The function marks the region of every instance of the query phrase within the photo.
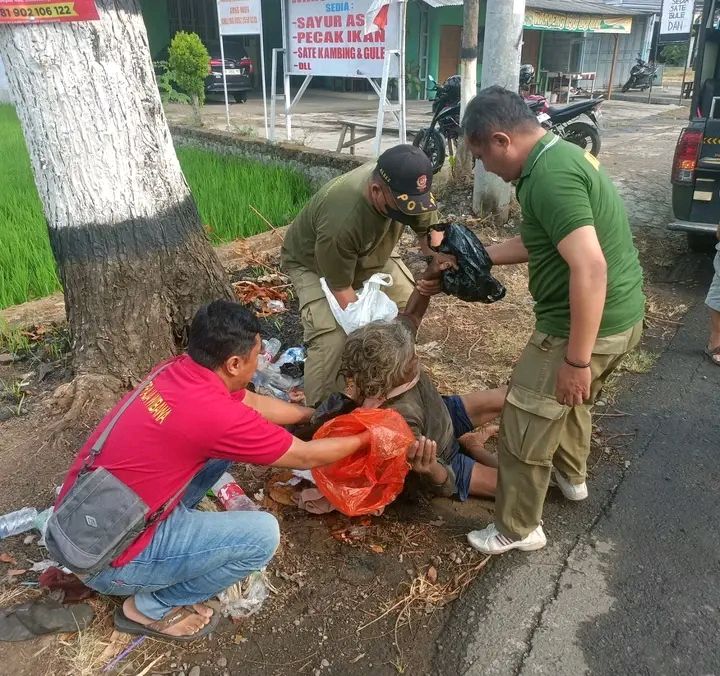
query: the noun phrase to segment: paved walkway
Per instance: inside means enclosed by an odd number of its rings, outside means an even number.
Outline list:
[[[375,126],[378,102],[377,97],[363,94],[338,94],[321,90],[308,90],[297,106],[292,119],[292,136],[293,142],[319,149],[336,150],[339,137],[341,120],[354,120]],[[607,101],[602,104],[604,126],[613,127],[656,116],[678,107],[674,105],[661,106],[632,101]],[[263,105],[262,98],[256,94],[244,104],[230,103],[231,130],[264,139]],[[427,101],[408,101],[407,106],[407,129],[418,129],[429,125],[431,120],[431,103]],[[202,110],[203,124],[210,129],[226,130],[225,106],[222,100],[218,99],[206,104]],[[192,124],[192,113],[188,106],[172,104],[165,107],[169,120],[174,123]],[[278,111],[275,140],[282,141],[286,140],[284,115]],[[366,141],[356,146],[357,155],[373,156],[374,141]],[[383,137],[382,148],[386,149],[397,143],[397,134],[389,131]],[[389,114],[386,118],[386,125],[397,127]]]

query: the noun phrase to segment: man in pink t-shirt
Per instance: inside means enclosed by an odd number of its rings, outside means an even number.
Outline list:
[[[128,597],[114,618],[118,630],[189,641],[210,632],[218,621],[211,608],[202,603],[270,562],[280,540],[276,517],[266,512],[200,512],[193,508],[232,462],[304,469],[328,464],[359,450],[367,441],[367,435],[303,442],[280,426],[308,421],[314,410],[249,392],[245,389],[254,374],[261,345],[257,318],[237,303],[220,300],[200,308],[191,325],[187,354],[174,358],[155,369],[113,427],[91,469],[102,467],[135,491],[149,507],[149,514],[160,510],[161,516],[145,529],[109,567],[84,579],[85,584],[101,593]],[[92,447],[118,411],[131,396],[130,392],[101,422],[74,460],[57,501],[61,503],[84,465]]]

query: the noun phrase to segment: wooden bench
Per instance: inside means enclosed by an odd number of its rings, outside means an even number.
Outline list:
[[[684,82],[682,92],[682,97],[686,99],[690,99],[692,95],[694,87],[694,81]]]
[[[355,146],[360,143],[369,140],[374,139],[376,134],[376,125],[350,120],[341,120],[337,122],[341,125],[339,141],[337,147],[337,152],[341,153],[345,148],[349,148],[351,156],[355,154]],[[415,136],[417,132],[407,129],[406,134],[409,141]],[[393,132],[398,133],[398,129],[393,127],[384,127],[383,132]],[[350,139],[346,141],[348,130],[350,135]]]

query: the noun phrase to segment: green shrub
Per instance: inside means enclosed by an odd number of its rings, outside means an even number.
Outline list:
[[[174,79],[181,91],[185,93],[200,105],[204,102],[204,84],[210,70],[210,57],[208,51],[197,34],[180,31],[173,37],[169,49],[168,65]]]
[[[685,66],[688,53],[688,44],[671,44],[663,47],[658,57],[658,61],[670,66]]]
[[[153,64],[155,69],[158,87],[163,103],[178,103],[187,104],[191,103],[190,97],[176,89],[177,79],[173,71],[171,70],[167,61],[158,61]]]

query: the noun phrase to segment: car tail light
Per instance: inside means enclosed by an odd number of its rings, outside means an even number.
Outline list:
[[[672,182],[679,184],[691,184],[694,179],[694,175],[703,139],[703,132],[699,130],[686,129],[682,130],[676,146],[672,170]]]
[[[248,74],[252,75],[254,72],[254,67],[252,62],[250,58],[249,57],[245,57],[240,60],[240,64],[242,68],[243,67],[247,68]]]

